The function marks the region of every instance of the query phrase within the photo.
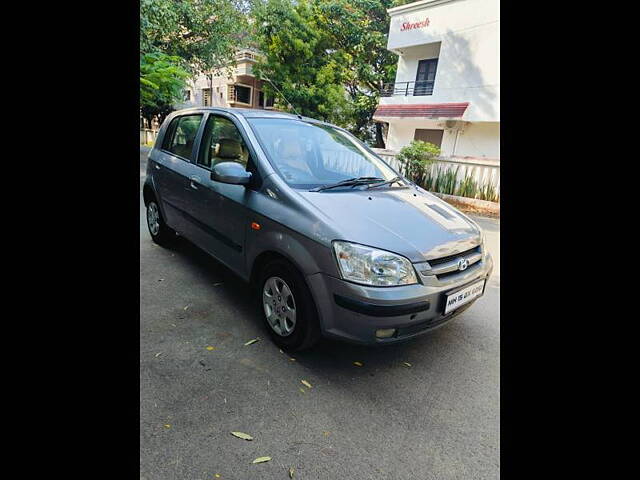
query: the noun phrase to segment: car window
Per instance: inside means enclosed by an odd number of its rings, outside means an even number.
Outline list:
[[[196,115],[188,115],[175,118],[169,126],[167,133],[167,137],[162,148],[183,158],[190,159],[193,146],[196,136],[202,120],[202,114]]]
[[[311,188],[356,177],[378,177],[389,180],[397,174],[379,159],[368,152],[343,131],[326,125],[290,119],[254,118],[249,121],[273,165],[287,183],[296,188]]]
[[[240,133],[234,123],[227,118],[215,115],[210,115],[205,126],[197,163],[206,168],[210,169],[218,163],[232,161],[240,163],[246,168],[249,160],[249,151]]]

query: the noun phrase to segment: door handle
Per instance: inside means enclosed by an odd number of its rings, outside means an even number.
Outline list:
[[[191,176],[193,177],[190,177],[190,187],[195,190],[198,190],[198,186],[200,182],[200,177],[195,176]]]

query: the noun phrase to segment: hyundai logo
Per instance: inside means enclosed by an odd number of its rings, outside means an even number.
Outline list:
[[[460,258],[457,263],[458,269],[458,270],[462,271],[466,270],[469,264],[468,260],[464,258]]]

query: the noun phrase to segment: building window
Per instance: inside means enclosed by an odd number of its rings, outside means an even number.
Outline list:
[[[434,87],[438,58],[433,59],[419,60],[418,66],[414,90],[414,96],[432,95]]]
[[[212,106],[211,97],[211,89],[207,88],[203,88],[205,89],[202,89],[203,97],[203,106]]]
[[[259,91],[259,106],[262,108],[268,109],[269,108],[273,108],[274,104],[274,98],[267,96],[263,91]]]
[[[235,102],[251,105],[251,96],[252,90],[250,87],[235,85]]]
[[[414,135],[414,140],[420,140],[426,142],[431,143],[439,147],[441,147],[443,135],[443,130],[433,129],[416,129]]]
[[[191,91],[188,89],[187,88],[184,92],[184,101],[190,101],[191,99]]]

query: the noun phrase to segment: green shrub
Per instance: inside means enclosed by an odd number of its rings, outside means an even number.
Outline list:
[[[401,164],[403,168],[403,173],[405,176],[419,185],[425,185],[427,175],[432,165],[435,163],[441,152],[439,147],[431,143],[425,142],[418,140],[414,140],[408,145],[402,148],[398,154],[397,159]]]

